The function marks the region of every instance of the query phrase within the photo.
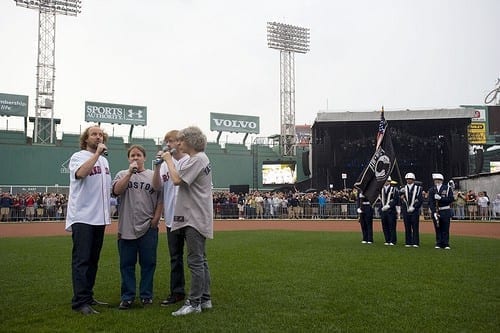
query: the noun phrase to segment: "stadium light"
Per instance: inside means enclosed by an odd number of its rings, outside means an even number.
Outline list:
[[[296,139],[295,124],[295,70],[294,53],[306,54],[309,50],[309,44],[310,36],[309,29],[281,23],[273,22],[267,22],[267,33],[268,47],[280,50],[280,151],[283,156],[295,156],[295,143]]]
[[[36,10],[39,12],[38,41],[37,68],[36,81],[37,79],[36,92],[36,98],[33,142],[43,144],[48,143],[55,144],[54,97],[55,63],[55,36],[56,14],[71,16],[77,16],[81,11],[81,0],[14,0],[18,6]]]

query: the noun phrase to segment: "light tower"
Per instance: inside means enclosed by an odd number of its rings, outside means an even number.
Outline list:
[[[296,137],[295,128],[295,70],[294,53],[301,53],[306,54],[309,50],[309,29],[275,22],[267,22],[267,33],[268,47],[280,50],[280,151],[283,156],[295,156],[295,141]]]
[[[14,0],[18,6],[34,9],[39,12],[38,41],[36,98],[35,110],[33,142],[43,144],[53,144],[55,140],[54,101],[55,59],[55,38],[56,14],[76,16],[81,12],[81,0]]]

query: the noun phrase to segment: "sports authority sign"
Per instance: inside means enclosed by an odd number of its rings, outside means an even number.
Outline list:
[[[27,117],[28,113],[28,96],[22,95],[16,95],[10,94],[0,93],[0,116],[14,116]]]
[[[85,121],[90,122],[101,122],[117,124],[147,125],[147,107],[143,106],[139,106],[115,104],[85,101]]]
[[[259,117],[251,116],[245,116],[229,114],[215,113],[210,113],[210,131],[220,131],[242,133],[251,133],[260,134]]]

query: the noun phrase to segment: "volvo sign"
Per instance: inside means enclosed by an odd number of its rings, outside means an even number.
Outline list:
[[[260,134],[259,117],[251,116],[245,116],[230,114],[214,113],[210,113],[210,131],[221,131],[241,133],[251,133]]]
[[[139,106],[115,104],[94,102],[85,101],[85,121],[90,122],[100,122],[118,124],[147,125],[147,107],[143,106]]]

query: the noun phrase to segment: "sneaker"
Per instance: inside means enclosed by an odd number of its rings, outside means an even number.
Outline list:
[[[372,244],[372,242],[370,241],[368,241],[367,244]]]
[[[384,245],[387,246],[390,244],[387,242],[385,242]]]
[[[204,310],[212,309],[212,304],[211,300],[208,300],[201,303],[201,309]]]
[[[439,246],[435,246],[435,249],[440,249],[440,247]]]
[[[392,243],[389,243],[390,246],[394,246],[395,244],[391,242]]]
[[[141,299],[141,302],[143,306],[149,305],[153,304],[153,300],[150,298],[144,298],[146,299]]]
[[[413,246],[414,248],[418,248],[420,246],[415,244]]]
[[[168,306],[184,300],[185,296],[184,295],[176,294],[171,294],[173,295],[169,295],[166,300],[164,300],[159,304],[162,306]]]
[[[412,245],[406,244],[405,247],[412,247]]]
[[[92,299],[91,303],[88,305],[94,306],[98,305],[103,306],[108,306],[109,304],[109,303],[101,301],[99,301],[96,299]]]
[[[362,244],[366,244],[367,242],[363,240],[364,241],[361,241]]]
[[[127,301],[121,301],[118,308],[120,310],[127,310],[131,308],[132,306],[133,301],[129,300]]]
[[[199,304],[195,305],[191,305],[190,301],[188,299],[183,306],[178,310],[172,313],[173,316],[180,316],[187,315],[193,313],[201,313],[201,305]]]
[[[447,250],[451,250],[451,247],[447,246],[443,249]]]

